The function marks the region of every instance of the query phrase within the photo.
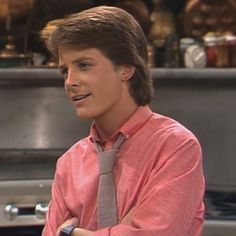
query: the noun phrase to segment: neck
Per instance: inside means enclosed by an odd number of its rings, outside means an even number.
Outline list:
[[[99,118],[95,120],[96,125],[99,127],[99,134],[100,134],[102,138],[106,139],[109,137],[110,137],[129,119],[136,110],[138,107],[138,105],[132,100],[128,102],[127,102],[125,106],[121,106],[120,109],[116,108],[114,108],[113,112],[109,114],[101,119],[99,119]]]

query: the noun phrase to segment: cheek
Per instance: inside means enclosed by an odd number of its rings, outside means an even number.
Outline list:
[[[101,84],[100,85],[99,94],[100,92],[100,94],[105,100],[114,99],[121,93],[121,84],[117,81],[110,81],[112,80],[105,82]]]
[[[69,96],[69,88],[65,83],[64,85],[64,89],[67,96]]]
[[[109,92],[110,90],[110,93],[118,93],[121,88],[122,81],[118,73],[114,72],[110,73],[107,73],[106,79],[103,82],[103,87],[105,87],[105,89]]]

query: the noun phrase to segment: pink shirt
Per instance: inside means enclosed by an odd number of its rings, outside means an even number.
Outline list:
[[[98,163],[96,149],[91,139],[98,139],[96,129],[93,125],[89,136],[81,140],[74,145],[58,160],[55,177],[52,189],[52,197],[43,234],[43,236],[54,236],[57,229],[64,221],[72,217],[77,217],[80,222],[80,227],[95,231],[95,236],[200,236],[203,224],[204,204],[203,206],[204,180],[202,166],[201,148],[195,136],[180,124],[172,119],[152,112],[148,106],[139,107],[130,119],[118,130],[125,135],[126,139],[120,148],[114,168],[114,173],[117,189],[118,212],[120,221],[118,225],[102,229],[97,229],[97,204],[96,199],[98,184]],[[128,220],[121,222],[129,212]]]

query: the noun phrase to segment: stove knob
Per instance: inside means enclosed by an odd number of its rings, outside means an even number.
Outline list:
[[[35,214],[38,219],[45,219],[47,211],[48,211],[48,204],[44,203],[40,203],[36,205],[35,208]]]
[[[5,206],[5,213],[4,211],[5,216],[8,220],[13,221],[18,216],[19,212],[19,211],[18,207],[14,204],[9,204]]]

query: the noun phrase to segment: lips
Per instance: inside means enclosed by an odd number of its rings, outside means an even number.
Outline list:
[[[86,94],[82,94],[75,96],[72,97],[72,100],[75,101],[79,101],[91,95],[92,94],[88,93]]]

